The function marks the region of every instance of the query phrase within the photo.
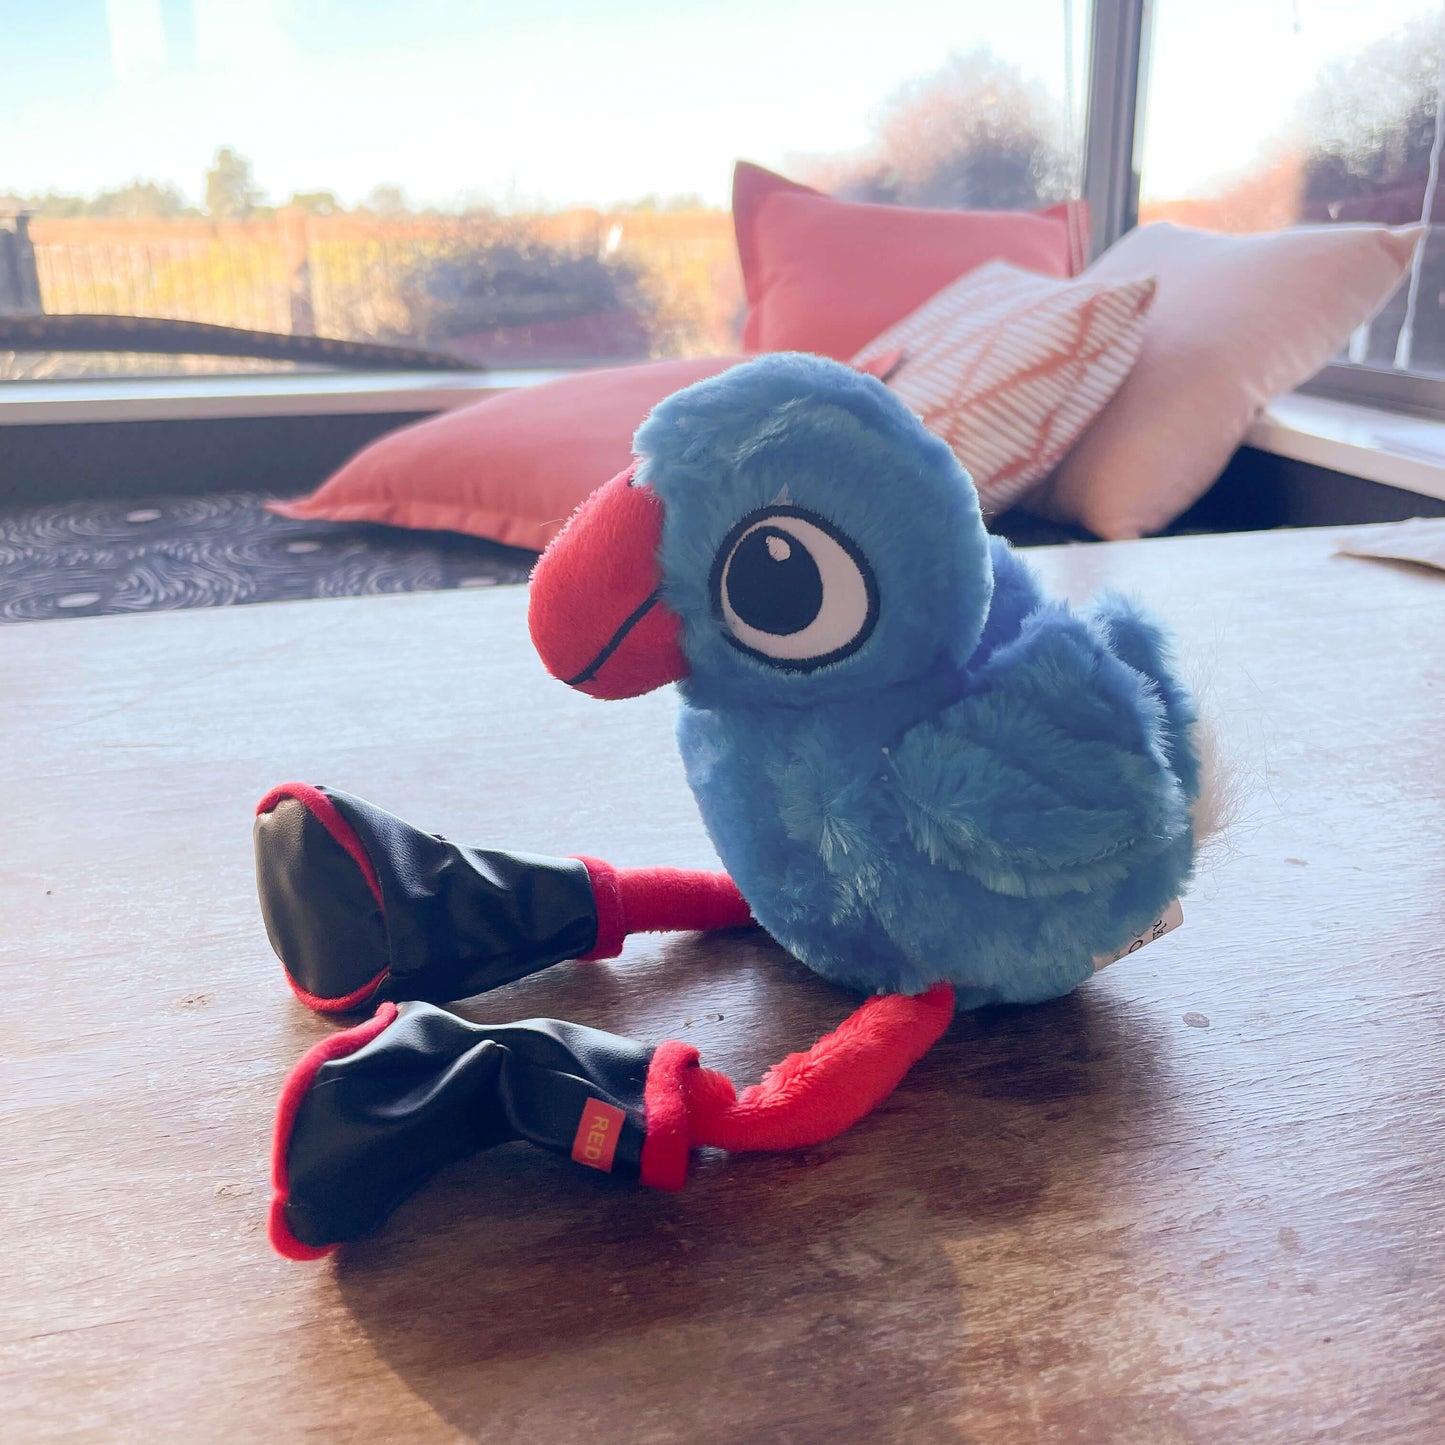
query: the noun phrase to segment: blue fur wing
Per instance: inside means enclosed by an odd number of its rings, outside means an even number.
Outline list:
[[[1036,574],[1004,538],[992,535],[988,540],[993,578],[993,588],[989,610],[981,637],[969,664],[970,669],[977,669],[1000,647],[1017,639],[1025,620],[1047,601],[1046,596]]]
[[[1104,593],[1082,613],[1103,638],[1113,656],[1155,683],[1163,715],[1163,744],[1169,766],[1177,776],[1191,805],[1198,798],[1201,783],[1200,764],[1193,728],[1200,718],[1195,699],[1182,679],[1165,636],[1159,626],[1131,600],[1116,594]]]
[[[1169,691],[1114,653],[1110,628],[1098,618],[1078,616],[1062,605],[1038,609],[980,669],[964,699],[906,734],[891,752],[887,776],[901,834],[915,858],[912,869],[887,869],[875,909],[885,928],[906,953],[921,960],[951,954],[953,966],[945,975],[982,998],[1024,1002],[1066,991],[1089,974],[1094,956],[1119,946],[1151,920],[1188,880],[1193,851],[1189,812],[1195,774],[1177,764],[1188,753],[1186,693]]]
[[[1034,898],[1086,890],[1126,875],[1132,855],[1158,838],[1172,836],[1187,823],[1187,800],[1168,759],[1164,712],[1156,685],[1112,654],[1096,630],[1061,606],[1035,612],[1016,641],[995,653],[968,697],[933,720],[909,731],[893,754],[894,787],[913,843],[930,859],[973,875],[999,893]]]

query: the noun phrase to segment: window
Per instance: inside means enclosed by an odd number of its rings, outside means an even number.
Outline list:
[[[0,342],[0,378],[314,365],[311,334],[371,346],[406,346],[489,366],[579,365],[724,350],[734,345],[742,307],[727,200],[732,161],[744,157],[854,198],[925,205],[1028,207],[1079,194],[1090,10],[1085,0],[899,0],[881,9],[869,0],[618,0],[605,5],[548,0],[505,6],[435,0],[0,0],[8,63],[0,126],[7,195],[0,195],[0,338],[17,315],[46,318],[34,337],[70,335],[67,350]],[[195,337],[174,323],[199,323],[265,335],[231,340],[248,358],[174,354]],[[65,317],[139,318],[128,334],[169,353],[101,351],[118,324]]]
[[[1432,220],[1445,196],[1436,199],[1445,103],[1440,70],[1445,61],[1445,22],[1436,0],[1212,0],[1155,0],[1145,103],[1142,115],[1139,217],[1242,233],[1307,223],[1377,222],[1398,225]],[[1387,398],[1412,381],[1445,382],[1445,231],[1430,230],[1409,278],[1373,323],[1358,332],[1329,378],[1335,389]]]

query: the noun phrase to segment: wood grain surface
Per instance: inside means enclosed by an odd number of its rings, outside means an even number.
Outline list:
[[[267,1160],[274,1097],[287,1068],[331,1026],[293,1002],[265,939],[254,898],[249,833],[253,801],[281,779],[319,780],[363,795],[425,826],[484,844],[601,855],[623,864],[712,862],[670,739],[670,697],[597,704],[546,679],[527,645],[522,589],[295,603],[0,628],[0,937],[5,995],[0,1021],[0,1440],[448,1441],[1432,1442],[1445,1439],[1445,948],[1445,577],[1333,553],[1339,535],[1318,531],[1071,548],[1033,554],[1050,582],[1078,598],[1103,585],[1138,593],[1177,629],[1242,782],[1237,819],[1185,902],[1185,926],[1053,1005],[964,1016],[879,1113],[833,1144],[794,1157],[704,1158],[681,1196],[641,1193],[516,1145],[453,1168],[398,1213],[384,1234],[316,1266],[282,1262],[266,1246]],[[851,1003],[756,934],[642,940],[611,964],[566,964],[466,1007],[478,1019],[554,1014],[649,1040],[680,1036],[742,1080],[843,1017]]]

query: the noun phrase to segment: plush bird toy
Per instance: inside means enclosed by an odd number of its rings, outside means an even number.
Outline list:
[[[1127,601],[1106,596],[1079,612],[1049,598],[1007,543],[986,535],[974,486],[951,452],[877,380],[816,357],[776,354],[742,365],[664,400],[637,432],[635,465],[592,494],[537,564],[529,609],[533,640],[550,672],[595,698],[627,698],[675,681],[681,697],[677,734],[689,781],[726,874],[616,869],[597,859],[549,859],[459,846],[339,792],[289,783],[262,800],[256,826],[258,877],[268,932],[302,1001],[335,1013],[388,999],[369,1022],[318,1044],[288,1079],[278,1117],[272,1240],[285,1255],[308,1259],[378,1226],[393,1206],[445,1162],[520,1137],[664,1189],[682,1186],[691,1148],[782,1149],[816,1144],[850,1126],[885,1098],[961,1007],[1042,1001],[1071,991],[1104,962],[1162,929],[1193,868],[1200,775],[1195,709],[1158,628]],[[436,1008],[569,958],[612,958],[636,930],[742,926],[754,921],[819,975],[870,997],[841,1027],[740,1094],[680,1042],[651,1047],[552,1019],[487,1027]]]

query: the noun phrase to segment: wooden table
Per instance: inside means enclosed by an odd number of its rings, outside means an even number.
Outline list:
[[[1107,584],[1143,594],[1182,635],[1244,780],[1240,817],[1186,901],[1186,926],[1051,1006],[963,1017],[877,1116],[806,1157],[708,1158],[681,1196],[649,1195],[517,1146],[454,1168],[396,1215],[386,1234],[316,1266],[280,1261],[263,1236],[272,1105],[284,1072],[330,1025],[300,1009],[284,986],[257,917],[249,841],[252,802],[281,779],[324,780],[468,840],[639,863],[712,861],[670,742],[670,697],[600,705],[547,680],[528,648],[522,589],[285,604],[0,628],[0,886],[6,1006],[0,1020],[0,1216],[8,1257],[0,1292],[0,1439],[11,1440],[786,1441],[1433,1442],[1445,1439],[1445,806],[1445,576],[1334,555],[1337,533],[1302,532],[1075,548],[1034,554],[1051,582],[1077,596]],[[764,940],[642,940],[612,965],[565,964],[465,1010],[492,1020],[551,1013],[645,1039],[683,1037],[742,1079],[842,1018],[850,1003]]]

